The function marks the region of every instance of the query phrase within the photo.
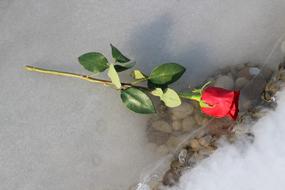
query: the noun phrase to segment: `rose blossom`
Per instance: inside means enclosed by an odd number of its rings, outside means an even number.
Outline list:
[[[238,110],[239,112],[238,105],[240,92],[238,91],[232,91],[217,87],[208,87],[202,90],[201,100],[203,101],[203,105],[201,107],[202,112],[210,116],[217,117],[215,118],[229,117],[234,120],[236,120],[238,115]]]

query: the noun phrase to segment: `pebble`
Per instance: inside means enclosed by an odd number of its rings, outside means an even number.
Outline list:
[[[206,147],[211,143],[212,137],[209,135],[206,136],[198,139],[199,144],[201,144],[201,145]]]
[[[240,112],[246,111],[251,107],[252,103],[252,101],[248,99],[248,98],[243,95],[240,96],[239,104],[239,108]]]
[[[172,121],[180,120],[180,118],[175,116],[176,115],[171,114],[170,117]]]
[[[236,79],[235,84],[235,89],[238,89],[239,90],[245,86],[249,81],[249,80],[244,77],[240,77]]]
[[[251,79],[251,76],[249,72],[249,68],[248,67],[244,67],[241,69],[240,70],[237,74],[238,79],[239,77],[243,77],[249,80]]]
[[[225,75],[220,75],[217,79],[214,85],[216,87],[218,87],[228,89],[233,89],[234,85],[234,81],[232,77],[233,76]]]
[[[174,122],[173,120],[172,126],[173,130],[177,131],[181,130],[182,126],[182,125],[181,121],[177,120],[175,120]]]
[[[178,182],[179,178],[182,175],[170,169],[170,170],[167,171],[164,176],[162,180],[163,185],[168,186],[172,186],[176,183]]]
[[[183,167],[183,163],[179,162],[179,160],[173,160],[170,165],[170,168],[175,171],[176,169],[176,171],[182,168]]]
[[[178,157],[179,162],[183,164],[186,162],[187,152],[187,150],[186,149],[182,149],[179,154]]]
[[[258,119],[264,117],[268,112],[268,110],[262,109],[260,110],[255,111],[252,113],[252,117],[255,119]]]
[[[162,120],[157,120],[159,121],[155,121],[152,123],[152,127],[157,130],[165,133],[170,133],[172,132],[172,128],[171,127],[166,121]]]
[[[243,77],[249,80],[253,77],[259,75],[261,73],[261,69],[253,65],[251,67],[250,64],[246,64],[248,65],[246,66],[239,71],[237,75],[238,79],[239,77]]]
[[[249,100],[255,100],[260,97],[262,93],[265,88],[266,84],[267,84],[265,79],[261,76],[257,76],[249,82],[245,87],[241,89],[241,94],[245,95]]]
[[[194,155],[192,156],[188,159],[187,164],[192,167],[195,165],[197,160],[196,159]],[[196,154],[196,153],[195,152],[195,154]]]
[[[202,125],[204,117],[200,114],[202,113],[195,113],[194,118],[196,122],[198,125]]]
[[[173,108],[170,110],[174,118],[179,119],[183,119],[192,114],[194,110],[193,106],[189,103],[185,102],[184,101],[181,105],[175,108]]]
[[[195,151],[199,150],[200,146],[200,144],[198,140],[196,139],[192,139],[194,140],[191,140],[190,144],[191,148]]]
[[[235,123],[235,122],[227,117],[223,118],[216,118],[211,120],[208,127],[208,134],[216,136],[228,135],[230,133],[231,129]]]
[[[257,67],[249,67],[249,74],[253,76],[255,76],[259,74],[260,74],[261,70]]]
[[[202,122],[202,126],[207,126],[209,122],[209,119],[205,117]]]
[[[175,150],[175,149],[182,141],[182,139],[178,137],[172,136],[171,136],[166,143],[167,146],[169,150]]]
[[[151,127],[150,126],[147,130],[147,133],[148,141],[151,142],[155,143],[157,145],[165,144],[168,139],[170,135],[170,133],[166,133],[159,131],[158,131]]]
[[[270,81],[269,84],[268,82],[265,88],[266,91],[270,91],[274,94],[278,91],[280,90],[280,84],[278,82],[274,82]]]
[[[203,149],[199,151],[199,155],[201,155],[203,157],[207,157],[211,155],[214,151],[214,149],[212,148],[206,148],[204,149]]]
[[[202,156],[197,153],[195,153],[188,159],[187,164],[191,167],[192,167],[203,158]]]
[[[271,69],[264,67],[261,71],[261,73],[266,80],[267,80],[272,76],[273,72]]]
[[[165,155],[169,153],[168,147],[165,145],[161,145],[157,147],[157,152],[162,155]]]
[[[283,81],[285,81],[285,72],[283,71],[279,73],[279,79]]]
[[[196,123],[193,117],[189,117],[185,118],[182,122],[182,130],[185,132],[190,132],[194,130],[195,130],[196,127],[195,126]]]

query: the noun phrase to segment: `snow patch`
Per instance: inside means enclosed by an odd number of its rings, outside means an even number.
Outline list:
[[[279,104],[276,110],[271,112],[263,118],[258,121],[253,127],[255,136],[255,140],[253,144],[236,144],[232,145],[224,143],[222,147],[217,150],[210,158],[205,160],[190,172],[186,172],[182,177],[179,186],[172,189],[173,190],[207,190],[211,189],[218,190],[269,190],[267,189],[283,190],[285,186],[284,176],[285,170],[285,148],[284,144],[285,130],[284,120],[285,108],[285,89],[278,96],[278,102]]]

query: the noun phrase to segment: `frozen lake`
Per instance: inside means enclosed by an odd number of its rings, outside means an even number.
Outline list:
[[[119,1],[101,0],[28,0],[24,1],[10,0],[0,0],[0,152],[0,190],[95,190],[122,190],[127,188],[138,180],[143,169],[158,159],[150,147],[146,146],[145,128],[148,117],[132,113],[125,109],[117,93],[104,87],[73,79],[61,78],[26,72],[22,66],[31,65],[52,69],[63,70],[79,73],[87,73],[77,62],[77,56],[90,51],[99,51],[111,57],[109,44],[113,43],[127,55],[137,61],[137,67],[148,73],[155,65],[166,62],[178,62],[188,69],[179,85],[195,84],[205,79],[208,74],[225,65],[251,62],[263,64],[276,43],[285,32],[285,0],[230,0],[226,1],[218,0],[175,0],[143,1],[123,0]],[[272,58],[267,64],[276,64],[278,59]]]

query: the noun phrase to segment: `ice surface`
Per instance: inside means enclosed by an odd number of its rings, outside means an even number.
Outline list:
[[[250,61],[262,63],[270,52],[275,43],[285,31],[285,0],[230,0],[226,1],[218,0],[137,1],[129,0],[114,1],[76,0],[27,0],[23,1],[7,0],[0,0],[0,161],[0,190],[24,189],[31,190],[76,190],[80,189],[117,190],[125,189],[137,180],[141,170],[157,158],[145,145],[144,127],[147,117],[131,113],[123,107],[117,93],[103,87],[72,79],[48,76],[24,71],[23,66],[28,64],[53,69],[82,73],[86,72],[77,64],[77,57],[83,53],[94,50],[104,52],[110,57],[110,41],[129,56],[136,59],[139,66],[146,72],[159,63],[171,61],[185,65],[188,69],[182,81],[188,84],[190,80],[194,83],[204,79],[207,74],[226,64],[233,64]]]
[[[285,184],[284,176],[285,170],[285,149],[284,144],[285,128],[284,124],[285,102],[285,89],[279,95],[278,101],[279,105],[276,111],[269,114],[257,122],[253,127],[256,138],[253,145],[242,146],[241,144],[230,145],[226,144],[216,152],[208,159],[204,161],[197,167],[190,172],[184,174],[178,187],[172,190],[206,190],[210,189],[219,190],[267,190],[271,189],[278,190],[284,190]]]

